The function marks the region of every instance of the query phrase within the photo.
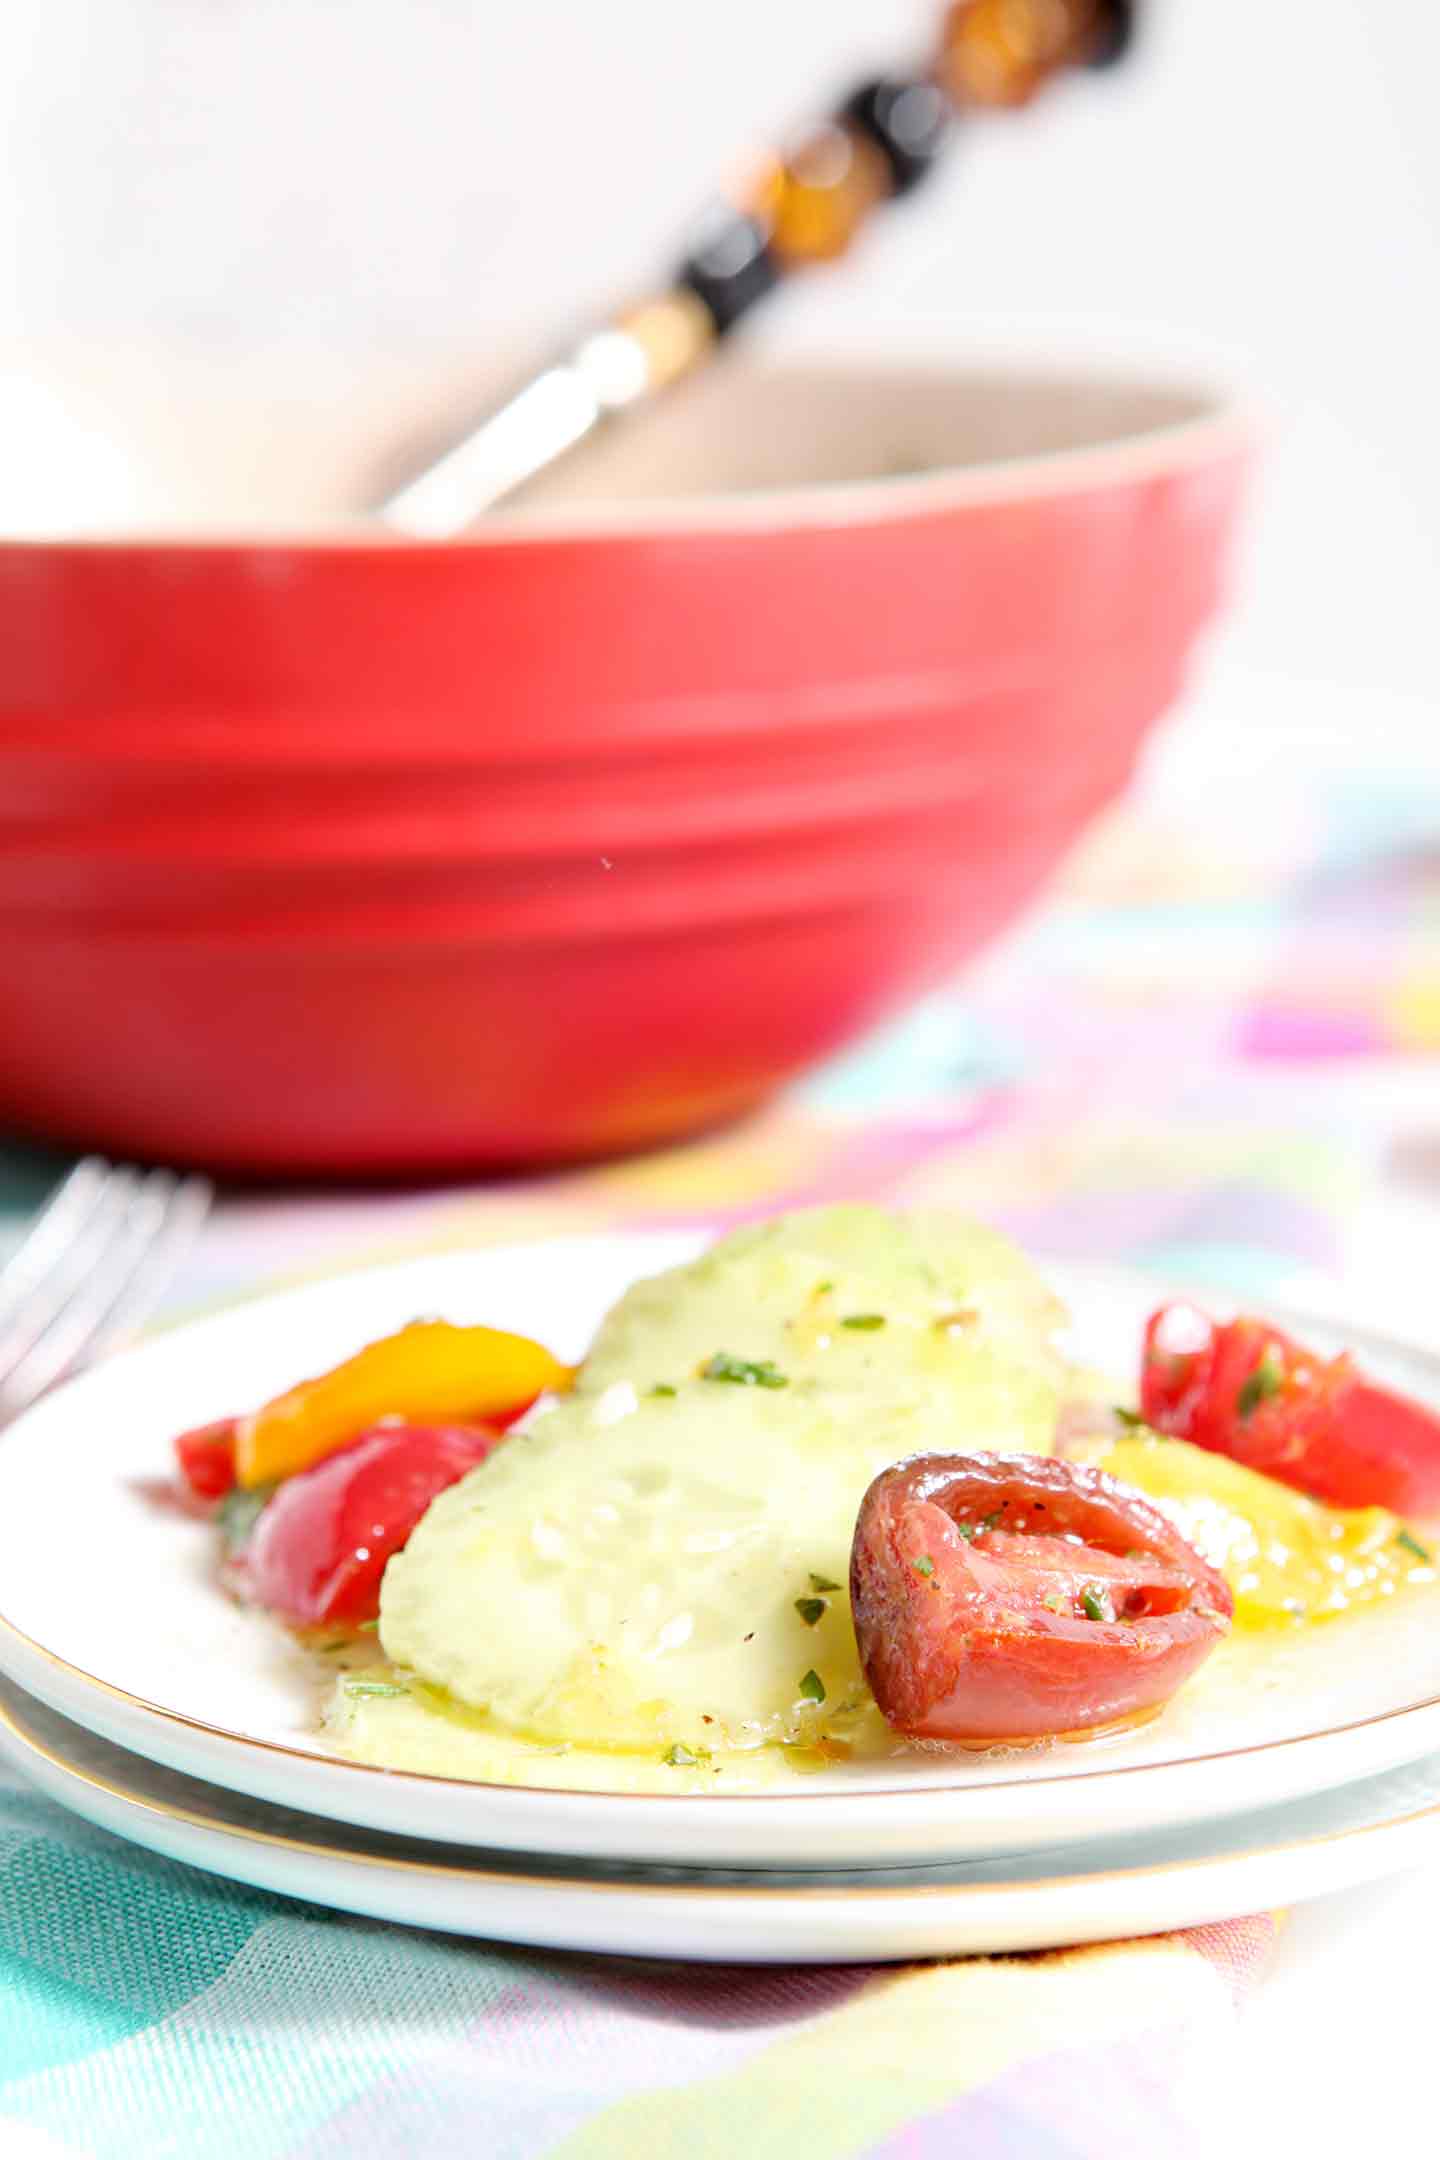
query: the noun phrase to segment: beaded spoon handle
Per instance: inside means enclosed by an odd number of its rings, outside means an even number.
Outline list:
[[[378,516],[397,531],[432,539],[459,533],[616,415],[633,409],[693,372],[786,275],[843,256],[869,216],[885,202],[909,193],[934,169],[957,117],[978,110],[1024,106],[1057,76],[1074,67],[1109,65],[1130,45],[1135,0],[954,0],[946,15],[937,52],[926,69],[864,82],[836,114],[785,154],[770,158],[745,194],[720,206],[694,238],[669,286],[616,313],[509,394],[445,453],[377,506]]]

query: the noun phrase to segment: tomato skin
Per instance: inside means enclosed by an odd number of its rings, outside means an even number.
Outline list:
[[[1233,1610],[1230,1588],[1158,1509],[1099,1470],[1042,1457],[979,1455],[912,1457],[880,1473],[861,1502],[852,1555],[851,1595],[856,1637],[869,1684],[887,1721],[909,1735],[979,1745],[1031,1741],[1101,1727],[1159,1708],[1226,1635]],[[1090,1618],[1080,1605],[1097,1591],[1112,1617]]]
[[[236,1476],[235,1463],[236,1420],[230,1417],[184,1432],[174,1440],[174,1450],[181,1474],[189,1490],[196,1498],[217,1501],[233,1488]]]
[[[236,1448],[239,1419],[225,1418],[180,1434],[173,1443],[178,1466],[189,1492],[198,1499],[212,1501],[224,1498],[237,1485]],[[499,1435],[508,1432],[533,1406],[538,1397],[533,1396],[485,1420],[486,1428]]]
[[[1335,1507],[1381,1506],[1403,1516],[1440,1513],[1440,1417],[1423,1405],[1366,1379],[1348,1354],[1327,1360],[1264,1321],[1246,1315],[1223,1325],[1187,1306],[1166,1306],[1152,1315],[1146,1330],[1141,1375],[1141,1413],[1152,1428],[1231,1457]],[[1167,1345],[1175,1338],[1199,1341],[1198,1350],[1177,1356]]]
[[[516,1417],[545,1391],[565,1392],[575,1374],[533,1339],[482,1326],[458,1326],[442,1320],[420,1320],[371,1342],[338,1365],[291,1388],[236,1422],[236,1476],[247,1489],[279,1481],[309,1468],[392,1415],[417,1425],[471,1425]]]
[[[296,1625],[336,1624],[356,1626],[378,1614],[380,1582],[387,1560],[404,1545],[433,1498],[493,1452],[504,1436],[489,1426],[424,1427],[399,1425],[376,1428],[280,1485],[261,1513],[244,1554],[243,1575],[248,1595]]]

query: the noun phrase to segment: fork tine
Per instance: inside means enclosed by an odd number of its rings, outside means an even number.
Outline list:
[[[195,1240],[212,1206],[215,1190],[208,1179],[189,1175],[175,1184],[154,1237],[139,1260],[135,1272],[92,1337],[85,1354],[88,1362],[104,1355],[143,1325],[156,1307]]]
[[[113,1300],[119,1285],[128,1279],[137,1221],[144,1222],[150,1205],[141,1200],[142,1181],[134,1171],[111,1171],[102,1196],[72,1244],[9,1330],[0,1351],[0,1419],[8,1419],[36,1398],[66,1369]]]
[[[19,1310],[66,1252],[102,1195],[111,1172],[103,1158],[91,1156],[77,1163],[56,1189],[22,1241],[0,1270],[0,1326]]]
[[[54,1237],[50,1262],[15,1300],[0,1329],[0,1382],[24,1360],[106,1259],[117,1238],[121,1237],[139,1181],[136,1172],[106,1165],[98,1181],[90,1187],[88,1207],[73,1210],[67,1238]]]
[[[204,1181],[178,1181],[171,1171],[154,1171],[143,1177],[133,1172],[114,1172],[102,1221],[78,1240],[84,1263],[72,1257],[65,1271],[65,1296],[49,1306],[47,1315],[17,1356],[0,1365],[0,1419],[9,1419],[135,1322],[144,1298],[152,1303],[163,1284],[156,1256],[197,1228],[210,1199]]]

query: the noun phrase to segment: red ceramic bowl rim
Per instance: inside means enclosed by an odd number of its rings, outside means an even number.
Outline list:
[[[647,539],[659,535],[812,529],[900,521],[949,509],[981,507],[1142,483],[1151,476],[1213,465],[1254,451],[1262,429],[1254,403],[1233,388],[1174,376],[1026,366],[1014,369],[1017,379],[1111,389],[1140,397],[1168,393],[1195,405],[1188,417],[1068,447],[906,473],[740,491],[615,500],[579,509],[558,505],[491,513],[470,533],[437,540],[402,534],[356,516],[325,524],[240,527],[219,531],[157,527],[71,537],[0,536],[0,554],[141,550],[155,555],[267,548],[305,552],[478,552],[498,544]],[[852,367],[804,363],[802,372],[855,380],[883,380],[900,394],[907,382],[964,381],[986,371],[979,366]],[[801,372],[800,362],[753,370],[756,375]]]

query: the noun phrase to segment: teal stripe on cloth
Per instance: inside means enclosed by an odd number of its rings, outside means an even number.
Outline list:
[[[0,1997],[6,2008],[0,2027],[0,2106],[3,2110],[3,2085],[32,2073],[68,2063],[110,2045],[143,2027],[147,2020],[109,2001],[95,1990],[66,1981],[0,1947]]]
[[[275,1899],[263,1899],[269,1913],[217,1979],[182,2007],[93,2051],[0,2090],[0,2151],[6,2150],[6,2125],[22,2125],[85,2153],[102,2123],[104,2160],[152,2160],[160,2152],[184,2154],[184,2160],[279,2160],[342,2109],[372,2089],[422,2066],[457,2030],[493,2015],[523,1972],[503,1951],[364,1922]],[[226,1895],[215,1879],[189,1869],[175,1869],[197,1903]]]
[[[177,2011],[220,1978],[276,1901],[211,1879],[85,1830],[40,1800],[0,1792],[0,2002],[0,2087],[111,2046]]]
[[[123,1847],[93,1854],[71,1843],[66,1825],[66,1843],[59,1836],[33,1839],[10,1857],[3,1874],[4,1903],[0,1911],[0,1946],[38,1971],[92,1990],[149,2021],[173,2013],[220,1977],[275,1902]]]

